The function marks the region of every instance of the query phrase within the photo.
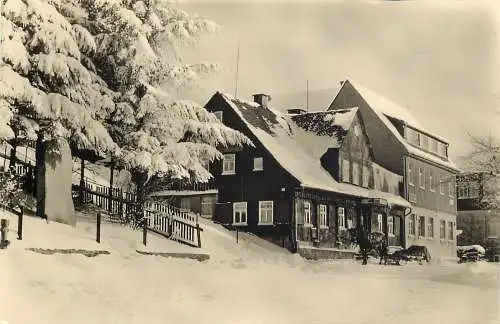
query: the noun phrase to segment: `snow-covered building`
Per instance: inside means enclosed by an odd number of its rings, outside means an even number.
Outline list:
[[[497,203],[499,197],[492,197],[500,192],[499,187],[498,178],[487,172],[465,172],[457,175],[457,229],[462,231],[457,240],[458,245],[466,245],[479,244],[485,246],[489,244],[488,239],[498,239],[500,236],[500,209]]]
[[[316,257],[324,253],[342,254],[341,250],[347,250],[351,242],[349,229],[353,229],[362,224],[371,230],[387,233],[391,245],[404,245],[406,240],[404,219],[411,205],[403,196],[404,178],[376,161],[365,125],[365,117],[356,105],[334,110],[308,113],[297,109],[292,110],[287,114],[274,110],[269,104],[270,97],[264,94],[254,95],[254,102],[247,102],[217,91],[204,107],[213,113],[225,124],[243,133],[253,141],[255,147],[246,147],[241,150],[226,150],[222,161],[210,166],[219,190],[214,220],[239,230],[251,232],[307,256]]]
[[[358,107],[360,116],[364,122],[365,129],[373,156],[374,162],[403,178],[403,197],[412,203],[412,211],[405,219],[405,228],[406,246],[414,244],[427,246],[433,256],[451,256],[456,255],[456,219],[457,211],[455,181],[458,169],[448,156],[449,142],[445,139],[426,130],[411,114],[408,110],[372,91],[349,80],[345,80],[330,106],[328,111],[342,110],[349,107]]]

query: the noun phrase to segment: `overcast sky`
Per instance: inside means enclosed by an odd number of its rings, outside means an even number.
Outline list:
[[[204,104],[217,89],[234,93],[237,39],[241,38],[238,95],[249,100],[252,93],[263,92],[275,95],[305,91],[307,79],[311,91],[336,87],[341,79],[350,78],[370,89],[374,90],[410,109],[426,128],[451,140],[453,158],[465,154],[467,149],[465,131],[485,132],[489,129],[500,136],[500,117],[493,93],[496,65],[497,48],[494,18],[490,7],[483,5],[464,5],[464,1],[424,3],[416,1],[339,1],[303,2],[255,1],[251,2],[233,1],[216,2],[199,0],[182,3],[181,7],[192,14],[197,13],[210,19],[221,25],[221,30],[216,34],[203,38],[196,51],[187,55],[187,59],[219,62],[227,71],[209,79],[203,92],[195,94],[195,99]],[[310,107],[311,111],[327,107]],[[296,106],[304,105],[302,100]]]

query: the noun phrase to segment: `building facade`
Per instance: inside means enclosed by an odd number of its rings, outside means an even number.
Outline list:
[[[456,216],[457,212],[455,188],[455,179],[458,169],[450,159],[448,155],[449,143],[444,139],[427,131],[411,114],[408,110],[401,107],[387,99],[362,86],[351,81],[347,80],[342,82],[342,86],[329,108],[331,110],[341,109],[352,106],[357,106],[365,121],[365,127],[371,146],[375,162],[403,179],[403,197],[412,203],[412,212],[405,217],[404,228],[405,247],[412,245],[424,245],[428,247],[432,256],[456,256]]]

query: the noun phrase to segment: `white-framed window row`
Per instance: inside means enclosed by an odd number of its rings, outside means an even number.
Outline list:
[[[327,210],[327,206],[322,204],[321,203],[318,207],[319,226],[319,227],[324,229],[327,228],[328,228],[328,223],[327,216],[328,218]]]
[[[390,214],[387,218],[387,229],[388,235],[389,237],[393,237],[395,236],[394,231],[394,216],[390,216]]]
[[[253,160],[253,171],[263,171],[264,167],[263,164],[263,158],[261,157],[255,157]]]
[[[223,166],[222,175],[233,175],[236,173],[235,164],[235,156],[237,156],[233,153],[229,153],[231,154],[224,154],[223,159]]]
[[[247,202],[234,202],[233,205],[233,225],[238,226],[246,226],[247,224]]]
[[[273,225],[273,214],[274,210],[273,201],[259,201],[259,221],[258,225]]]
[[[381,214],[377,214],[377,222],[378,232],[383,233],[383,215]]]
[[[305,201],[304,204],[304,226],[307,227],[312,227],[311,210],[311,204],[309,201]]]
[[[223,112],[221,111],[217,111],[213,112],[213,113],[217,119],[221,122],[223,121]]]
[[[343,230],[346,229],[346,223],[345,208],[343,207],[338,207],[337,211],[338,211],[337,215],[338,225],[339,230]]]

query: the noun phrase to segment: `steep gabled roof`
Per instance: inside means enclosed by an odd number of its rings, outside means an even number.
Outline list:
[[[255,103],[243,101],[223,93],[219,93],[227,103],[246,125],[250,131],[281,166],[300,182],[303,187],[328,191],[349,195],[367,198],[384,198],[391,204],[409,207],[409,202],[399,196],[338,182],[321,166],[320,158],[329,148],[338,148],[348,130],[343,127],[349,127],[358,108],[353,108],[335,112],[308,113],[301,117],[299,122],[295,123],[291,117],[270,108],[262,107]],[[313,125],[312,120],[321,121],[317,127]]]
[[[446,143],[449,143],[446,139],[425,130],[416,118],[412,116],[411,112],[388,99],[365,87],[357,83],[347,79],[343,84],[343,86],[348,83],[354,88],[365,101],[371,109],[387,127],[398,141],[404,146],[407,152],[413,155],[454,170],[459,170],[453,161],[448,157],[448,159],[444,159],[424,151],[409,144],[402,136],[388,117],[390,117],[402,121],[411,127],[419,130]],[[343,90],[341,88],[335,97]]]

